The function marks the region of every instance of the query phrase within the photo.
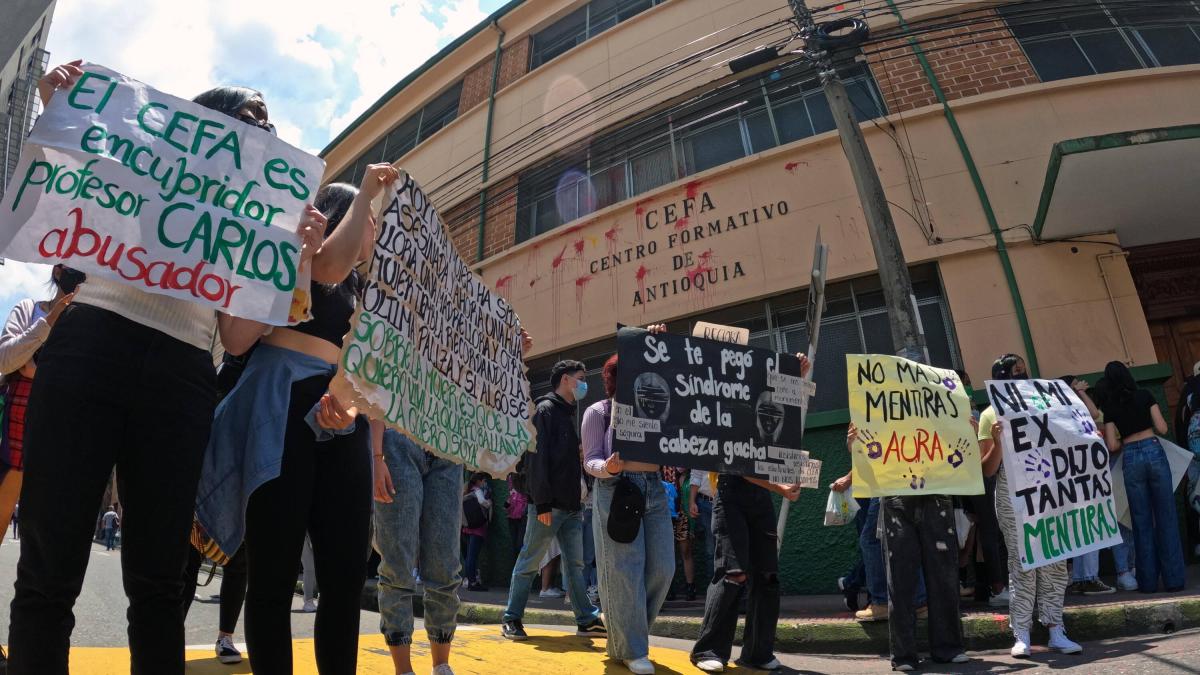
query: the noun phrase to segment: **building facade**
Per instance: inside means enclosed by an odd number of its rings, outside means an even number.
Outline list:
[[[828,299],[815,369],[818,387],[806,441],[831,480],[847,471],[845,354],[894,352],[863,212],[816,71],[794,52],[800,45],[787,3],[777,0],[515,0],[406,78],[326,148],[327,179],[356,183],[369,162],[394,161],[430,191],[462,256],[513,304],[536,341],[529,375],[536,391],[545,390],[547,369],[559,357],[582,359],[595,373],[614,348],[615,325],[666,322],[672,331],[687,331],[698,320],[748,327],[754,344],[795,353],[807,345],[806,290],[815,237],[830,245]],[[1098,373],[1111,360],[1124,361],[1173,406],[1181,370],[1200,358],[1200,229],[1187,169],[1200,155],[1200,3],[1027,0],[1023,2],[889,0],[814,7],[818,23],[851,16],[867,21],[871,37],[834,55],[886,191],[914,284],[915,299],[933,364],[962,369],[981,384],[998,354],[1020,352],[1041,377]],[[855,555],[851,531],[821,527],[824,492],[804,494],[784,534],[784,587],[791,592],[827,592]],[[491,564],[499,578],[510,563],[496,547]]]
[[[19,159],[23,143],[42,107],[37,94],[37,82],[45,73],[48,63],[48,54],[45,47],[56,0],[10,0],[4,7],[4,20],[0,25],[0,116],[0,196],[2,196]]]

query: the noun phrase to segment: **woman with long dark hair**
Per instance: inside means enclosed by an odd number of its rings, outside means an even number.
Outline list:
[[[1156,434],[1166,434],[1168,428],[1157,402],[1149,391],[1139,388],[1127,366],[1119,361],[1112,361],[1105,368],[1107,392],[1102,404],[1105,421],[1105,438],[1111,453],[1122,453],[1124,478],[1129,505],[1136,558],[1136,580],[1140,593],[1158,592],[1160,579],[1167,592],[1182,590],[1186,583],[1186,573],[1175,505],[1174,486],[1169,463]]]
[[[217,408],[196,509],[199,523],[223,551],[235,551],[242,539],[242,522],[248,566],[245,627],[250,663],[256,673],[292,673],[291,613],[297,571],[306,532],[311,539],[321,601],[317,610],[315,639],[318,670],[324,675],[356,672],[361,592],[365,581],[371,511],[371,479],[370,434],[366,419],[344,409],[326,390],[337,369],[343,340],[348,331],[363,281],[352,265],[369,258],[375,236],[371,203],[399,174],[388,164],[369,165],[359,190],[344,184],[326,185],[314,202],[328,220],[325,246],[354,244],[350,255],[339,259],[341,266],[314,267],[311,287],[312,319],[290,328],[275,328],[261,339],[236,386]]]
[[[66,675],[74,604],[83,583],[98,506],[115,465],[124,512],[121,560],[128,603],[129,639],[133,673],[180,674],[184,671],[184,636],[180,598],[199,474],[217,398],[212,353],[218,337],[228,353],[242,353],[261,335],[263,325],[214,312],[211,308],[92,276],[62,312],[40,352],[26,419],[26,459],[20,511],[25,525],[11,614],[9,673]],[[241,88],[222,88],[199,95],[195,102],[269,132],[267,106],[257,91]],[[56,68],[38,82],[44,104],[59,90],[71,86],[83,73],[78,61]],[[309,264],[325,224],[319,212],[309,206],[300,220],[300,235],[304,240],[302,264]]]

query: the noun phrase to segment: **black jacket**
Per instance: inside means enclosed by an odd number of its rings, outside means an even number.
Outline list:
[[[527,485],[530,502],[534,504],[538,514],[547,513],[554,508],[570,511],[581,510],[581,488],[582,466],[580,454],[581,443],[575,424],[575,405],[568,402],[556,393],[552,392],[537,399],[533,420],[537,433],[536,452],[527,457]]]

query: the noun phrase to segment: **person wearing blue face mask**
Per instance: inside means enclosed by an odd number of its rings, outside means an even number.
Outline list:
[[[526,458],[528,500],[528,523],[524,544],[513,569],[507,605],[503,618],[502,633],[505,638],[516,640],[528,639],[522,621],[532,581],[553,538],[557,537],[562,553],[562,567],[579,634],[583,636],[605,635],[606,631],[597,607],[589,600],[583,578],[583,528],[581,496],[582,462],[581,442],[575,421],[576,404],[587,396],[586,372],[584,363],[565,359],[553,365],[550,382],[552,391],[538,399],[533,421],[537,434],[537,451]]]

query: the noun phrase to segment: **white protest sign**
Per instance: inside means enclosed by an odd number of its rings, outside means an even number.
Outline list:
[[[1084,404],[1070,388],[1059,380],[1007,380],[986,382],[989,398],[1003,429],[1001,440],[1004,470],[1007,477],[1010,499],[1016,519],[1018,552],[1023,570],[1029,570],[1121,543],[1110,466],[1110,455],[1102,435]]]
[[[311,202],[324,169],[323,161],[283,142],[270,133],[213,110],[164,93],[99,65],[83,64],[84,73],[71,89],[57,92],[34,127],[0,206],[0,255],[24,262],[52,264],[60,262],[95,276],[131,285],[138,289],[202,304],[231,314],[276,325],[287,325],[296,288],[299,308],[293,322],[308,311],[309,272],[299,270],[301,244],[296,231],[306,203]]]
[[[1193,453],[1159,436],[1159,441],[1170,466],[1173,492],[1186,475],[1189,466],[1195,457]],[[1119,522],[1127,528],[1133,529],[1127,494],[1124,483],[1123,464],[1124,453],[1117,457],[1111,468],[1114,487],[1114,499]],[[1195,489],[1189,497],[1189,502],[1195,508],[1196,502]]]
[[[385,198],[379,232],[352,327],[343,347],[341,367],[332,387],[339,396],[369,411],[368,415],[405,434],[424,449],[498,478],[506,476],[534,442],[530,388],[524,369],[519,319],[508,302],[490,290],[457,254],[433,205],[412,178],[404,172]]]

